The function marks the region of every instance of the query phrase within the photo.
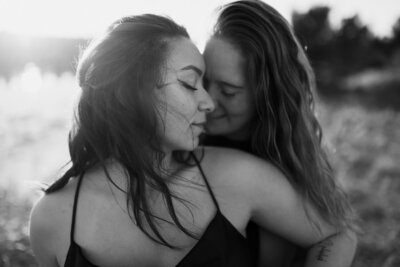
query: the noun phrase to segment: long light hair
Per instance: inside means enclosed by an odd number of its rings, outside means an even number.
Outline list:
[[[245,73],[246,83],[252,92],[255,101],[256,115],[252,123],[251,147],[254,154],[271,162],[284,173],[293,186],[303,195],[304,199],[311,202],[317,209],[326,221],[339,228],[351,226],[352,211],[345,194],[335,181],[332,168],[322,145],[322,131],[314,113],[314,103],[315,83],[314,74],[306,55],[295,35],[292,28],[282,15],[266,3],[259,1],[248,1],[244,0],[227,4],[221,8],[212,37],[221,39],[230,43],[241,53],[245,61]]]

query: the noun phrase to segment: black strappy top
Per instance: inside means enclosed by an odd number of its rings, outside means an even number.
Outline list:
[[[175,267],[248,267],[255,266],[255,260],[251,254],[247,239],[239,232],[221,212],[219,206],[201,167],[199,162],[193,154],[192,155],[199,169],[214,203],[215,203],[217,210],[216,214],[209,224],[202,236],[197,243]],[[70,245],[64,267],[97,267],[85,258],[79,245],[74,242],[74,232],[79,191],[82,179],[82,175],[79,179],[75,195],[73,209],[71,230],[70,239]]]
[[[247,152],[247,153],[254,154],[252,150],[250,140],[244,141],[233,141],[225,137],[221,136],[214,136],[204,135],[202,141],[202,145],[209,146],[232,148]],[[246,235],[249,243],[250,249],[252,255],[251,256],[256,265],[258,264],[260,245],[260,230],[258,225],[251,221],[250,221],[246,228]]]

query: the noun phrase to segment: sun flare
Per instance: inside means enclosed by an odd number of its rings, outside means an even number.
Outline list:
[[[3,31],[31,35],[66,37],[91,37],[97,34],[116,18],[127,15],[146,13],[166,14],[179,23],[187,27],[194,40],[206,38],[213,15],[217,7],[233,0],[201,0],[196,1],[178,0],[150,0],[146,1],[138,0],[115,0],[111,1],[79,0],[0,0],[0,32]],[[291,20],[291,13],[296,10],[303,12],[316,5],[325,5],[331,7],[332,13],[331,18],[334,24],[338,24],[342,18],[358,14],[363,22],[369,26],[378,36],[390,35],[392,26],[400,14],[400,6],[396,0],[367,1],[357,0],[306,0],[302,1],[280,0],[270,0],[266,2],[273,6],[289,20]]]

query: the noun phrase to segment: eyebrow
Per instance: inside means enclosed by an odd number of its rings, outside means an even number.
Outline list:
[[[195,71],[200,77],[203,73],[204,72],[197,67],[193,65],[189,65],[187,66],[186,66],[181,69],[180,70],[180,71],[191,70]]]

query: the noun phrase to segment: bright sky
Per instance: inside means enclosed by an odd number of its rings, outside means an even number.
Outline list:
[[[66,37],[91,37],[102,31],[107,25],[120,16],[145,13],[152,13],[168,15],[178,22],[186,27],[194,40],[200,45],[206,38],[211,25],[213,11],[220,5],[233,0],[95,0],[0,0],[0,31],[4,31],[38,35]],[[400,16],[400,0],[273,0],[265,1],[273,6],[289,20],[293,11],[305,12],[311,7],[317,5],[326,5],[331,7],[330,17],[333,27],[339,26],[340,20],[344,17],[348,17],[358,14],[362,22],[367,25],[377,36],[389,36],[393,25]]]

